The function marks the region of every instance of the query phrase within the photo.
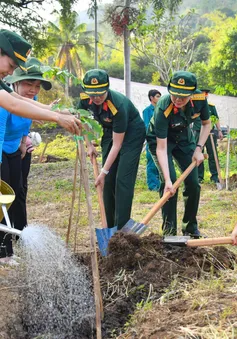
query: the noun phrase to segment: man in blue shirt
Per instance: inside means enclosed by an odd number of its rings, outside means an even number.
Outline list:
[[[154,191],[158,191],[160,186],[159,173],[157,168],[147,147],[146,150],[147,165],[146,167],[147,179],[147,183],[149,190]],[[148,92],[148,97],[151,103],[150,105],[143,110],[143,119],[147,130],[151,117],[153,116],[155,107],[161,96],[161,94],[158,90],[154,89],[153,89]]]

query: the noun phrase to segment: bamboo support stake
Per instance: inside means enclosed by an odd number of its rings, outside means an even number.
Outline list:
[[[48,145],[49,143],[49,139],[48,139],[45,144],[44,148],[40,156],[38,163],[41,163],[43,159],[45,153]]]
[[[222,187],[224,186],[224,182],[221,175],[221,171],[218,158],[217,155],[216,148],[214,142],[213,135],[214,134],[210,133],[210,141],[211,139],[212,148],[213,152],[216,165],[219,181]]]
[[[78,171],[78,159],[79,161],[78,151],[76,151],[76,157],[74,171],[73,187],[72,196],[71,206],[69,220],[68,228],[66,238],[66,243],[68,246],[70,234],[72,222],[73,212],[75,203],[76,193],[76,187]]]
[[[78,229],[80,217],[81,207],[81,198],[82,186],[82,182],[81,178],[82,178],[81,168],[80,166],[80,170],[79,187],[78,204],[77,218],[76,221],[74,236],[74,253],[76,252],[77,240]]]
[[[101,321],[103,318],[103,309],[101,292],[99,274],[97,256],[96,246],[95,231],[93,216],[92,211],[92,203],[89,184],[89,178],[86,159],[86,154],[83,140],[80,139],[79,141],[77,140],[79,150],[80,148],[81,158],[82,178],[86,196],[87,205],[89,221],[90,233],[91,256],[92,268],[94,286],[94,290],[96,310],[96,321],[97,339],[102,339],[101,325]]]
[[[226,190],[230,189],[229,188],[229,170],[230,154],[230,128],[231,127],[227,126],[227,136],[228,140],[227,145],[227,150],[226,167],[226,178],[225,176],[226,184]]]

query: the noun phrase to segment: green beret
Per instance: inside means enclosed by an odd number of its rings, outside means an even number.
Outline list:
[[[197,83],[196,76],[192,73],[185,71],[176,71],[171,78],[169,83],[168,88],[169,93],[175,96],[180,97],[186,97],[192,95],[194,91],[195,91],[197,87]]]
[[[43,66],[39,60],[33,57],[28,59],[27,60],[25,64],[27,73],[26,71],[25,73],[20,67],[16,68],[12,75],[7,76],[4,80],[8,83],[12,84],[19,81],[26,80],[40,80],[43,88],[46,90],[51,90],[52,86],[51,82],[43,78],[43,73],[51,68],[47,66]]]
[[[86,94],[93,96],[99,96],[103,95],[108,91],[109,87],[109,77],[107,73],[103,70],[99,69],[94,69],[87,71],[83,79],[83,83],[82,85],[84,90]]]
[[[26,40],[16,33],[5,29],[1,29],[0,32],[0,47],[16,64],[24,70],[25,70],[25,63],[29,54],[30,54],[31,48],[32,47]]]

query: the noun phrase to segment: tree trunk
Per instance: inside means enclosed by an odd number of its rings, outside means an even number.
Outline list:
[[[95,0],[94,4],[95,8],[94,10],[95,20],[95,67],[97,70],[98,66],[98,37],[97,22],[97,0]]]
[[[70,60],[69,62],[70,55],[68,47],[66,50],[66,67],[68,72],[70,72]],[[69,97],[69,77],[66,77],[65,90],[65,95],[68,100]]]
[[[131,75],[130,56],[130,42],[129,44],[130,32],[126,25],[124,32],[124,70],[125,90],[125,94],[130,100],[131,96]],[[128,9],[130,5],[130,0],[125,0],[125,8],[127,8]],[[125,10],[125,15],[129,16],[129,11],[127,10]]]

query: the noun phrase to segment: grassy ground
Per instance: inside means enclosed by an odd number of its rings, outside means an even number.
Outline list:
[[[40,220],[50,222],[51,217],[51,213],[44,216],[43,219],[38,207],[40,203],[47,204],[49,209],[51,204],[56,205],[57,212],[53,221],[59,224],[56,228],[61,228],[67,226],[71,203],[76,150],[74,141],[69,137],[58,136],[55,140],[48,145],[46,153],[52,155],[59,157],[67,157],[70,161],[64,162],[33,164],[30,175],[29,192],[29,198],[28,206],[30,206],[29,216],[32,221],[39,221]],[[207,170],[208,165],[206,160],[205,165],[205,179],[202,187],[200,205],[198,215],[200,229],[209,236],[229,234],[236,222],[236,218],[235,214],[237,203],[236,190],[225,190],[218,191],[215,185],[209,182],[210,175]],[[146,164],[145,153],[142,153],[136,185],[133,205],[132,216],[135,220],[141,220],[153,205],[159,198],[158,193],[149,191],[146,184]],[[99,225],[99,218],[96,192],[94,188],[93,172],[92,167],[88,161],[90,177],[90,183],[95,220]],[[161,212],[157,214],[150,223],[150,230],[154,232],[160,232],[161,218]],[[80,206],[82,210],[84,218],[80,218],[80,224],[87,226],[87,219],[84,212],[86,211],[85,196],[82,194]],[[237,172],[237,161],[235,155],[231,155],[230,164],[230,176]],[[183,212],[182,191],[180,188],[179,193],[178,220],[180,224]],[[226,159],[225,152],[220,152],[220,162],[222,170],[222,175],[225,179],[225,163]],[[44,143],[40,145],[33,154],[36,159],[41,153],[44,147]],[[79,187],[79,174],[76,185],[78,193]],[[230,183],[230,188],[235,186]],[[77,205],[74,212],[78,210]],[[101,159],[97,158],[100,164]],[[79,201],[76,199],[76,206]],[[37,177],[37,181],[33,180]],[[38,213],[40,218],[37,217]]]
[[[180,286],[178,282],[174,282],[166,296],[157,303],[146,303],[137,306],[137,312],[128,323],[124,334],[120,338],[153,338],[151,329],[162,325],[162,321],[171,328],[170,335],[161,338],[237,338],[236,329],[237,325],[235,316],[237,312],[237,296],[236,269],[232,271],[223,271],[219,278],[204,275],[200,281],[196,282],[191,281],[187,286]],[[49,145],[45,153],[56,156],[67,157],[70,161],[51,163],[33,164],[31,170],[29,179],[28,214],[29,223],[47,224],[51,227],[65,239],[68,226],[71,207],[76,150],[74,142],[71,138],[59,137]],[[209,174],[205,163],[206,168],[204,184],[202,184],[201,196],[198,217],[200,231],[209,237],[228,236],[237,222],[236,212],[237,206],[237,189],[218,191],[215,186],[209,182]],[[73,213],[70,241],[71,248],[78,252],[84,252],[89,251],[89,234],[86,201],[83,191],[79,202],[79,192],[80,180],[78,174],[76,186],[76,198]],[[148,191],[146,184],[146,163],[144,152],[141,158],[135,192],[132,214],[134,220],[140,221],[159,198],[158,193]],[[100,218],[91,165],[88,161],[94,220],[95,227],[100,227]],[[159,211],[150,223],[148,232],[161,233],[161,214]],[[180,189],[178,207],[178,233],[181,234],[181,222],[183,210],[182,189]],[[231,154],[230,163],[230,177],[237,173],[237,163],[235,154]],[[224,150],[219,154],[223,177],[225,177],[226,152]],[[203,324],[202,328],[195,326],[195,317],[203,317]],[[43,144],[34,153],[35,158],[40,155],[43,149]],[[171,329],[179,327],[180,335]],[[182,321],[180,321],[179,310],[182,314]],[[237,252],[233,247],[229,246],[230,250]],[[232,182],[230,187],[237,187]]]

